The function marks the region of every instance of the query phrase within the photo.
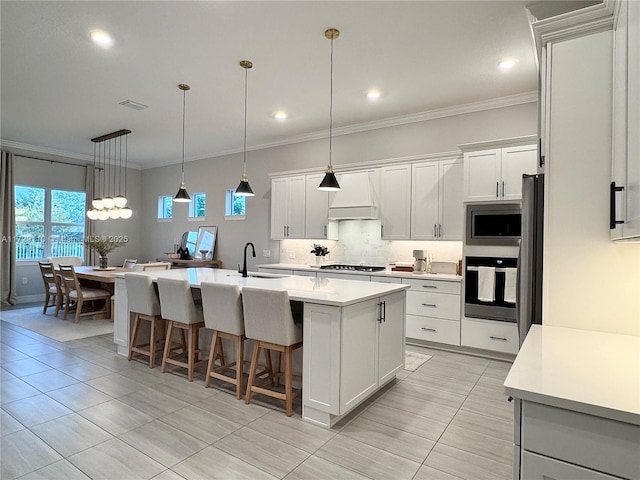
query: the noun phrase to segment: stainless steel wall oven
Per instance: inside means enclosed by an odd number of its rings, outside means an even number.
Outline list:
[[[465,289],[464,316],[516,323],[516,300],[513,292],[516,287],[513,275],[517,270],[518,259],[514,257],[465,256]],[[487,296],[481,290],[488,285],[482,285],[483,281],[489,281],[493,283],[492,295]],[[493,277],[486,278],[487,274]]]

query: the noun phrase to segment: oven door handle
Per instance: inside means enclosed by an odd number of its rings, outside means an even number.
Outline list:
[[[466,269],[468,271],[478,272],[479,271],[479,267],[477,266],[467,266]],[[496,273],[505,273],[506,271],[506,267],[496,267],[495,270]]]

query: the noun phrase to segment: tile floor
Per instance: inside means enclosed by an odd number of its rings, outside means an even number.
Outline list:
[[[106,479],[110,480],[159,479],[380,479],[447,480],[451,479],[500,480],[511,479],[513,410],[501,387],[511,364],[448,352],[407,347],[433,356],[415,372],[403,371],[393,383],[329,431],[301,421],[299,401],[294,416],[287,419],[281,407],[265,403],[248,405],[218,388],[204,388],[203,373],[191,384],[178,372],[161,374],[159,369],[117,355],[110,335],[61,343],[4,322],[1,326],[1,479]]]

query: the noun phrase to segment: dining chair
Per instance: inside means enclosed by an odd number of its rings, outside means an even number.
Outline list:
[[[163,270],[167,270],[171,268],[171,263],[167,262],[150,262],[145,264],[136,264],[133,268],[134,271]]]
[[[188,280],[166,278],[160,277],[157,281],[162,316],[168,323],[165,345],[163,356],[161,371],[165,372],[167,363],[188,369],[188,380],[192,382],[195,367],[205,361],[199,359],[199,348],[198,343],[199,329],[205,326],[202,310],[196,307]],[[179,354],[170,354],[174,346],[172,342],[172,335],[174,328],[187,333],[187,362],[177,360],[185,354],[184,350]]]
[[[125,259],[123,264],[123,268],[132,269],[134,268],[137,263],[137,259]]]
[[[75,316],[74,323],[78,323],[80,316],[94,315],[103,313],[106,314],[107,318],[111,318],[111,311],[110,305],[111,293],[106,290],[94,288],[83,287],[78,280],[73,266],[60,264],[58,267],[58,272],[64,286],[66,300],[64,318],[66,320],[69,310],[70,312],[72,302],[75,302]],[[104,307],[99,310],[95,310],[95,301],[104,299]],[[82,312],[83,306],[87,302],[93,303],[93,309]]]
[[[61,292],[56,281],[56,274],[51,262],[38,262],[45,288],[45,300],[43,310],[43,314],[46,314],[47,309],[50,307],[56,307],[56,317],[59,310],[58,306],[60,303]]]
[[[244,348],[245,334],[242,301],[239,286],[207,282],[201,282],[201,289],[202,303],[205,327],[214,331],[211,344],[206,375],[205,386],[209,388],[211,377],[236,385],[236,399],[242,399],[242,384],[244,364]],[[235,361],[226,363],[222,342],[222,338],[230,339],[234,344],[235,350]],[[234,369],[235,366],[235,376],[223,375],[224,370]],[[215,366],[215,360],[219,360],[219,366]]]
[[[47,261],[52,263],[54,269],[57,269],[60,264],[66,265],[79,266],[83,265],[84,261],[83,258],[75,256],[65,256],[63,257],[47,257]]]
[[[286,405],[286,415],[290,417],[293,413],[293,398],[300,393],[300,389],[293,390],[292,357],[292,352],[302,346],[302,329],[295,324],[289,299],[288,291],[282,290],[269,290],[247,287],[242,288],[242,297],[245,325],[245,334],[248,339],[253,339],[254,343],[245,400],[248,405],[253,392],[284,400]],[[267,352],[267,368],[261,375],[257,373],[258,362],[261,348]],[[278,387],[280,377],[284,377],[285,385],[285,393],[264,387],[269,383]],[[277,371],[273,371],[270,364],[270,351],[278,352]],[[285,371],[281,373],[281,359],[283,352],[285,359]],[[259,383],[255,383],[257,376]]]
[[[150,276],[137,273],[125,273],[124,277],[129,311],[134,314],[134,320],[132,333],[129,348],[128,359],[132,360],[134,352],[149,357],[149,367],[153,369],[156,355],[156,347],[161,344],[164,338],[164,320],[162,319],[160,303]],[[140,321],[148,321],[150,325],[149,341],[143,344],[138,344],[138,338],[140,331]]]

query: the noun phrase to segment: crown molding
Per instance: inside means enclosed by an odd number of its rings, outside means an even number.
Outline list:
[[[442,118],[537,102],[539,94],[535,91],[529,92],[437,109],[406,115],[341,127],[334,127],[333,136],[339,136],[427,121]],[[247,147],[247,151],[255,151],[328,138],[328,132],[324,130],[287,138],[282,140],[255,145]],[[47,155],[53,155],[82,160],[89,164],[93,161],[92,157],[75,153],[66,152],[4,140],[0,140],[3,147],[20,149]],[[242,148],[238,148],[196,157],[185,158],[185,163],[237,154],[243,152]],[[168,160],[148,166],[139,165],[129,161],[129,167],[142,170],[167,166],[176,164],[181,162],[174,160]]]

